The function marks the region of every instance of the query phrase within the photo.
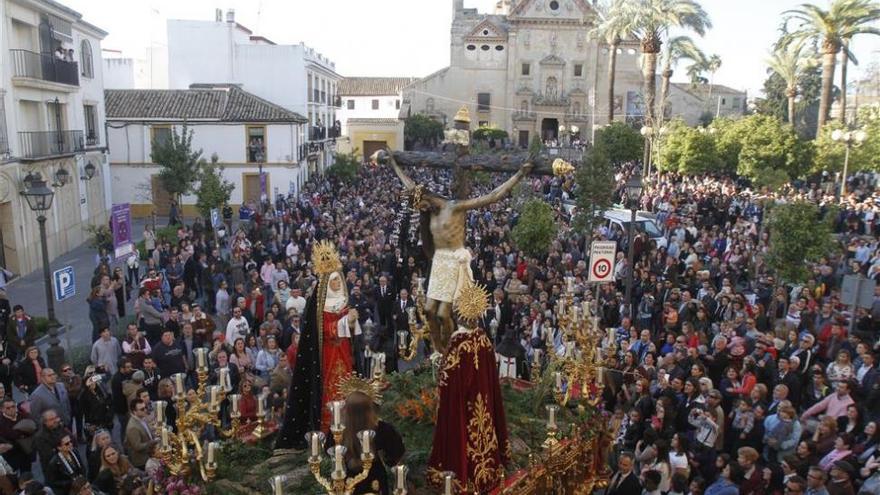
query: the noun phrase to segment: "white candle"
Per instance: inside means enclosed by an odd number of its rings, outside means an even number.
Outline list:
[[[586,317],[591,314],[590,313],[589,302],[585,301],[582,304],[582,310],[584,317]]]
[[[344,461],[343,457],[345,449],[343,446],[338,445],[334,447],[335,465],[335,469],[338,471],[344,471]]]
[[[407,311],[408,317],[408,321],[413,324],[416,320],[415,319],[415,307],[408,307],[406,311]]]
[[[444,477],[444,495],[452,495],[452,478],[451,474],[446,474]]]
[[[333,426],[337,428],[341,426],[341,417],[342,401],[333,401],[332,404],[333,422]]]
[[[219,378],[219,384],[225,392],[231,391],[231,384],[229,376],[229,369],[225,367],[220,369]]]
[[[310,436],[311,450],[311,456],[317,458],[321,456],[321,440],[319,432],[311,432]]]
[[[574,277],[565,277],[567,292],[571,293],[572,292],[574,291],[574,284],[575,280]]]
[[[241,395],[237,394],[231,394],[230,398],[232,409],[232,416],[236,418],[239,414],[239,407]]]
[[[273,487],[273,495],[283,495],[282,487],[282,483],[283,477],[279,475],[274,477],[273,482],[274,480]]]
[[[167,448],[169,445],[168,427],[163,425],[161,431],[161,444],[163,448]]]
[[[206,364],[207,350],[201,347],[195,349],[194,352],[196,356],[197,360],[197,365],[200,370],[206,368]]]
[[[562,373],[557,371],[558,372],[554,372],[555,384],[556,390],[561,392],[563,384],[562,377]]]
[[[178,395],[183,395],[185,391],[184,392],[184,387],[183,383],[184,375],[183,373],[178,373],[174,375],[176,391]]]
[[[217,405],[218,399],[219,386],[214,385],[209,387],[210,389],[210,403],[211,407],[215,407]]]
[[[603,368],[599,367],[596,372],[596,382],[599,387],[602,387],[604,384],[603,379],[604,381],[604,376]]]
[[[165,412],[166,402],[161,400],[153,401],[153,407],[156,413],[156,422],[161,425],[161,424],[165,423]]]
[[[398,336],[398,346],[400,350],[405,350],[407,347],[407,332],[405,331],[399,331],[397,332]]]
[[[215,451],[217,443],[215,442],[209,442],[208,444],[207,459],[207,463],[209,464],[213,464],[215,460]]]
[[[257,399],[257,406],[258,410],[257,413],[258,419],[261,419],[264,415],[265,417],[265,407],[264,403],[265,397],[261,394]]]
[[[547,406],[548,414],[548,421],[547,425],[551,428],[556,428],[556,417],[555,419],[556,414],[557,406],[553,405]]]
[[[534,352],[533,357],[534,362],[539,363],[540,363],[541,358],[542,350],[538,348],[537,348],[532,351]]]
[[[405,479],[406,471],[405,473],[406,468],[404,465],[400,465],[393,468],[396,472],[397,485],[397,489],[401,490],[405,490]]]
[[[371,454],[371,439],[373,434],[372,430],[364,430],[359,433],[361,441],[362,454]]]

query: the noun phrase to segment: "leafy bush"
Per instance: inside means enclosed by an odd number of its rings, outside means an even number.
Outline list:
[[[539,257],[547,253],[550,243],[556,238],[558,226],[555,221],[553,209],[545,202],[539,199],[533,199],[526,202],[523,206],[518,220],[511,233],[514,243],[529,256]]]
[[[489,139],[500,140],[508,138],[508,133],[502,129],[495,128],[486,126],[483,126],[474,131],[472,136],[474,140],[491,140]]]
[[[783,280],[793,283],[805,282],[811,274],[808,264],[817,261],[821,257],[826,256],[839,247],[833,237],[832,223],[835,213],[827,213],[823,216],[816,205],[802,201],[772,205],[767,226],[770,233],[768,260],[769,264]]]
[[[642,160],[644,151],[644,140],[639,131],[628,125],[622,122],[614,122],[614,123],[597,130],[595,137],[595,146],[602,148],[608,157],[612,164],[616,165],[627,162]]]
[[[335,153],[334,160],[334,164],[327,169],[327,174],[338,179],[343,182],[350,183],[356,180],[360,165],[360,161],[357,156],[357,148],[350,153]]]
[[[113,237],[108,225],[87,225],[85,228],[90,237],[89,246],[96,250],[103,249],[109,251],[113,249]]]

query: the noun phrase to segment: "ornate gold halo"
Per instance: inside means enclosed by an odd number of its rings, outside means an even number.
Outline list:
[[[332,242],[326,240],[317,242],[313,249],[312,260],[315,272],[320,275],[326,274],[341,270],[342,266],[338,253]]]
[[[361,393],[369,397],[374,404],[382,404],[382,397],[381,386],[376,380],[366,380],[353,372],[342,377],[337,384],[337,389],[343,400],[354,393]]]
[[[471,283],[461,289],[460,293],[453,303],[454,309],[461,319],[472,322],[479,320],[489,307],[488,299],[489,295],[484,287],[475,283]]]

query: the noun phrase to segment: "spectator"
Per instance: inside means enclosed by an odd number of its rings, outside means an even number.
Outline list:
[[[112,336],[109,328],[105,327],[100,332],[100,337],[94,341],[91,351],[91,363],[94,365],[103,369],[108,373],[112,374],[116,372],[116,364],[123,353],[116,337]]]
[[[70,405],[70,401],[67,390],[63,383],[58,383],[58,377],[56,372],[50,368],[43,368],[41,371],[41,384],[34,389],[30,396],[30,406],[31,414],[35,417],[40,417],[44,411],[52,410],[59,415],[64,426],[70,429],[72,417]]]
[[[125,447],[130,456],[132,465],[137,468],[143,470],[153,446],[157,444],[159,440],[155,436],[146,420],[148,416],[146,404],[140,399],[136,398],[130,402],[130,418],[125,430]]]
[[[69,493],[74,479],[85,475],[86,471],[86,466],[83,462],[78,451],[74,447],[73,441],[70,435],[65,435],[58,441],[55,454],[48,463],[48,470],[45,475],[47,485],[58,494]]]
[[[34,321],[30,316],[26,314],[22,305],[16,304],[13,308],[13,315],[7,324],[6,343],[9,347],[9,359],[13,360],[17,357],[23,355],[25,350],[33,346],[37,336],[37,330]]]

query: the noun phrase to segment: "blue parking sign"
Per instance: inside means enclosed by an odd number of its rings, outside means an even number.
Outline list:
[[[55,295],[55,300],[60,302],[74,296],[76,292],[74,267],[70,266],[54,271],[53,279],[53,283]]]

